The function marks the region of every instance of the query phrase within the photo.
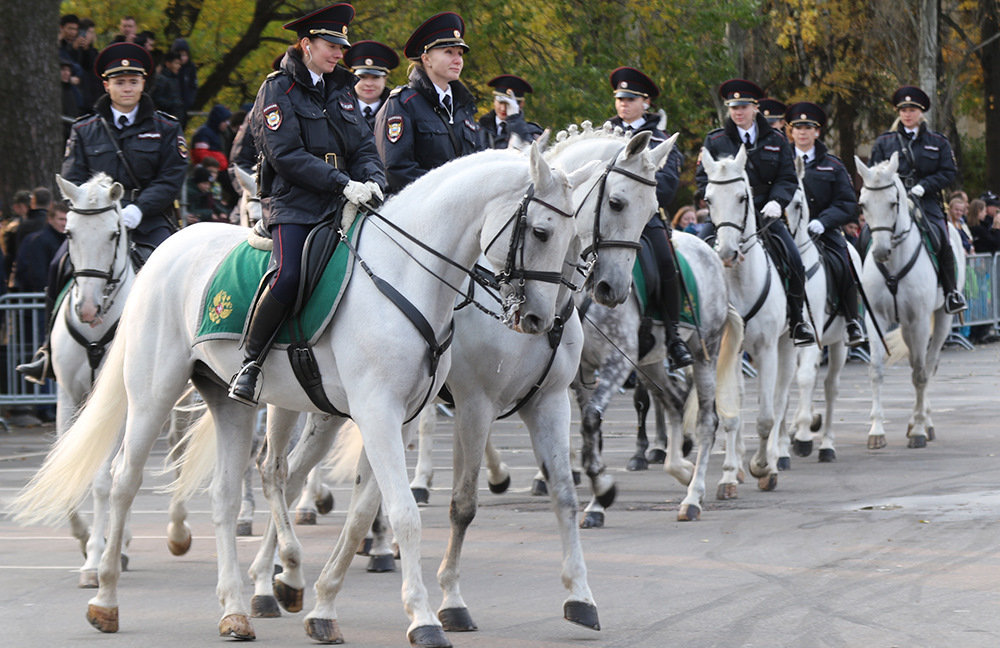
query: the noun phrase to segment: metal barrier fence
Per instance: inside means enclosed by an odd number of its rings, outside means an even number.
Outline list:
[[[0,407],[45,405],[56,404],[56,387],[52,380],[45,387],[27,382],[14,370],[17,365],[31,360],[34,353],[44,340],[45,330],[44,312],[45,302],[44,293],[11,293],[0,296],[0,350],[3,360],[3,367],[0,373]]]

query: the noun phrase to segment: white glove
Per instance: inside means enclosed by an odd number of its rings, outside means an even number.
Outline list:
[[[925,192],[925,190],[923,186],[917,183],[910,191],[911,194],[916,197],[919,198],[923,196]]]
[[[808,232],[817,236],[821,235],[825,232],[825,227],[823,223],[819,220],[811,220],[807,226]]]
[[[377,199],[379,201],[384,201],[384,197],[383,192],[379,184],[374,181],[366,181],[365,186],[369,188],[371,192],[372,197]]]
[[[520,113],[520,107],[518,102],[515,98],[505,94],[495,94],[496,99],[507,106],[507,117],[516,115]]]
[[[123,208],[122,213],[122,223],[130,230],[131,230],[138,226],[142,218],[142,212],[135,204],[131,204]]]
[[[372,196],[372,191],[370,187],[363,183],[351,179],[344,188],[342,193],[347,200],[356,205],[362,205],[368,202]]]
[[[772,200],[765,204],[761,211],[763,215],[771,219],[775,219],[780,218],[782,214],[782,210],[780,206],[776,201]]]

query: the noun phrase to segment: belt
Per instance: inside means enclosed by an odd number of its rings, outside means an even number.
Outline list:
[[[334,153],[326,153],[324,156],[324,161],[333,167],[339,169],[338,162],[338,154]]]

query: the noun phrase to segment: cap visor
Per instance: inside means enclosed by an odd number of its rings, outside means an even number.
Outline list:
[[[633,92],[625,90],[619,90],[614,92],[614,98],[641,98],[646,96],[640,93]]]
[[[343,45],[346,48],[350,48],[351,46],[350,42],[345,38],[335,36],[327,34],[318,34],[318,37],[323,39],[333,44]]]
[[[359,76],[363,75],[374,76],[382,77],[387,76],[387,72],[383,70],[372,68],[358,67],[353,69],[354,74]]]

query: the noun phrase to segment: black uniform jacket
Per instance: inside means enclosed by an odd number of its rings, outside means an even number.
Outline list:
[[[921,123],[915,136],[911,141],[902,124],[898,124],[897,129],[884,133],[877,138],[870,157],[870,163],[875,164],[890,159],[893,152],[898,152],[899,168],[898,172],[909,190],[917,182],[926,190],[920,201],[924,214],[937,219],[944,219],[941,192],[953,182],[957,174],[957,168],[949,141],[942,134],[928,130],[926,122]],[[908,157],[904,148],[908,149],[912,159]]]
[[[856,209],[856,200],[854,189],[845,166],[839,158],[829,153],[824,143],[818,140],[815,143],[815,156],[806,166],[803,182],[809,208],[810,220],[818,219],[823,223],[825,230],[821,238],[826,244],[846,249],[846,243],[840,227],[852,220]]]
[[[748,149],[746,169],[753,194],[755,207],[758,212],[771,200],[776,201],[783,210],[791,200],[798,185],[791,147],[787,140],[770,126],[764,117],[758,113],[756,117],[757,139],[753,147]],[[717,160],[723,157],[735,157],[741,145],[745,145],[734,122],[728,117],[723,128],[714,130],[707,135],[703,146]],[[696,173],[696,181],[702,196],[707,183],[707,176],[699,160]]]
[[[479,119],[479,125],[481,129],[482,145],[484,149],[506,149],[509,145],[511,132],[516,133],[522,141],[530,143],[538,138],[545,130],[537,123],[525,121],[523,114],[519,112],[517,115],[509,116],[506,121],[507,127],[506,132],[501,136],[497,131],[496,111],[491,111]]]
[[[365,117],[365,120],[371,129],[374,131],[376,117],[377,113],[385,104],[390,94],[390,90],[388,88],[384,88],[380,96],[380,102],[375,112],[369,117]],[[359,103],[359,109],[363,110],[364,107]]]
[[[680,179],[681,170],[684,160],[683,154],[675,147],[670,153],[666,162],[654,175],[657,185],[656,191],[658,206],[668,212],[676,194]],[[650,148],[654,148],[667,140],[668,136],[657,127],[659,116],[651,113],[644,113],[645,120],[644,124],[634,131],[634,135],[644,131],[651,131]],[[614,116],[607,121],[613,125],[624,129],[625,126],[620,117]]]
[[[452,124],[448,123],[448,114],[440,104],[437,92],[424,71],[415,66],[410,75],[408,85],[398,87],[391,92],[388,100],[376,116],[375,137],[379,153],[384,161],[390,193],[395,193],[429,171],[453,159],[482,150],[479,125],[475,120],[476,108],[474,98],[460,81],[450,82],[454,110]]]
[[[385,188],[385,174],[370,130],[361,115],[352,92],[357,78],[345,68],[338,67],[324,76],[325,98],[313,84],[309,72],[297,51],[290,47],[278,70],[267,77],[258,92],[254,106],[248,118],[255,145],[270,168],[260,170],[263,217],[268,228],[281,223],[316,224],[336,209],[344,188],[350,180],[362,182],[374,181]]]
[[[173,222],[173,203],[179,194],[186,175],[188,150],[179,121],[164,113],[156,111],[150,96],[142,95],[135,121],[124,129],[118,129],[113,122],[110,98],[106,93],[96,101],[94,113],[80,118],[73,124],[61,170],[62,177],[76,184],[85,182],[98,172],[105,172],[126,189],[121,205],[136,204],[144,216],[135,230],[142,235],[164,224],[164,219]],[[135,175],[135,182],[118,156],[115,146],[116,141]],[[111,135],[101,122],[102,117],[107,122]],[[134,188],[140,190],[136,197],[133,192]]]
[[[252,172],[257,163],[258,154],[249,127],[250,118],[246,118],[240,126],[233,140],[229,155],[229,160],[230,166],[236,165],[248,173]]]

